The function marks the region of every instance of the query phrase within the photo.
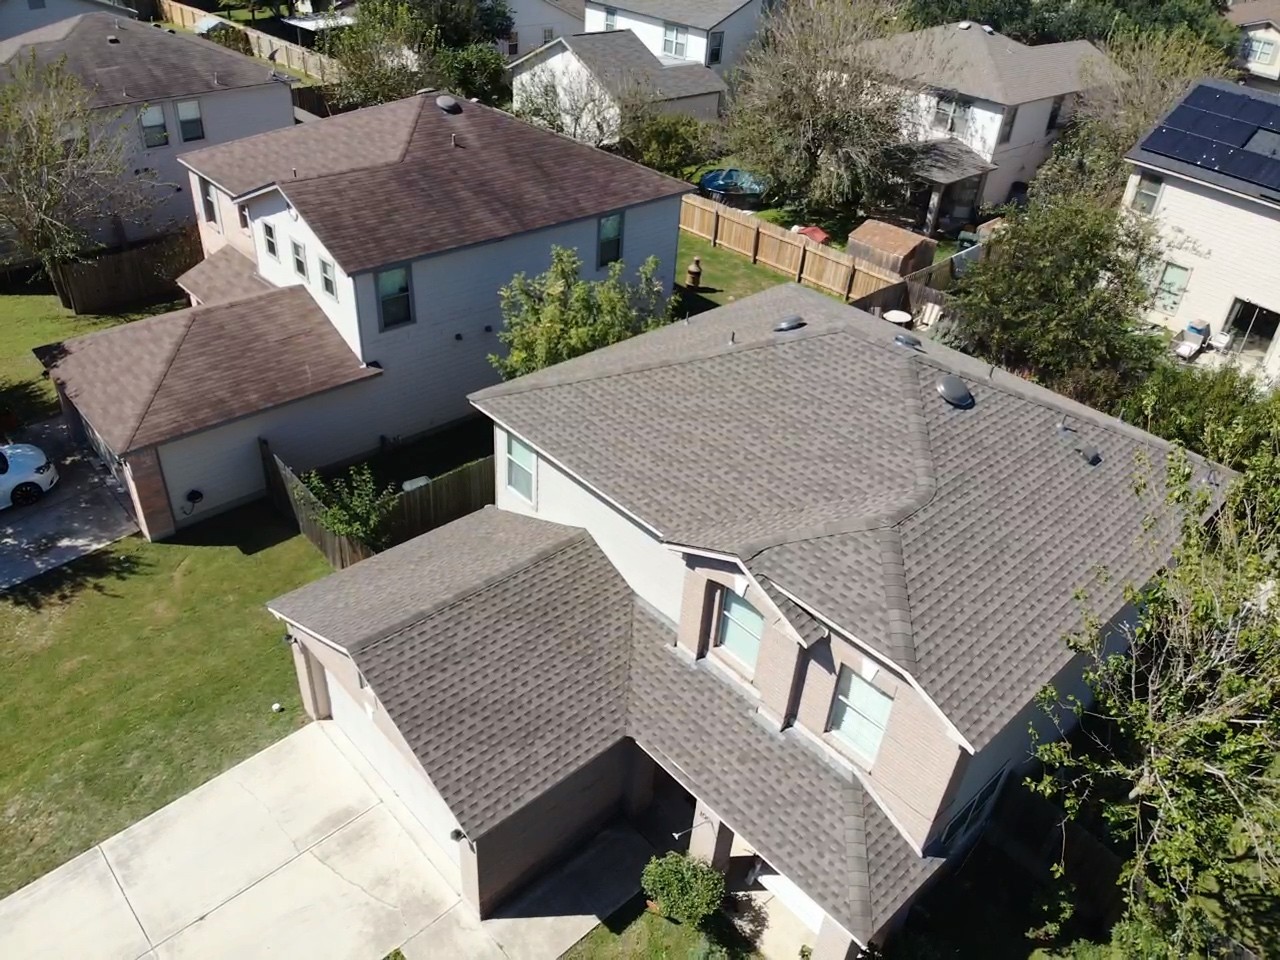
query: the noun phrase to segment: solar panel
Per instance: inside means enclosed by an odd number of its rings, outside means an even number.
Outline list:
[[[1235,147],[1242,147],[1257,130],[1258,126],[1202,110],[1184,104],[1177,107],[1165,121],[1168,126],[1229,144]]]
[[[1194,88],[1169,115],[1141,144],[1142,150],[1269,190],[1280,190],[1280,102],[1205,84]]]

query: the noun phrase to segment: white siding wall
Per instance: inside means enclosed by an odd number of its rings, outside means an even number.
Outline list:
[[[384,368],[378,388],[380,433],[406,437],[466,416],[472,412],[465,395],[498,380],[487,356],[502,349],[496,335],[502,324],[498,292],[516,273],[537,274],[549,267],[552,245],[577,248],[584,263],[583,277],[601,279],[607,271],[596,269],[597,220],[593,218],[439,255],[414,263],[410,270],[416,322],[380,332],[374,273],[359,274],[353,279],[366,361],[377,360]],[[625,211],[622,255],[630,273],[650,254],[659,258],[663,283],[669,291],[674,277],[680,197],[671,197]]]
[[[1280,80],[1280,31],[1269,25],[1258,25],[1247,29],[1243,34],[1246,39],[1251,38],[1262,40],[1268,40],[1275,44],[1275,48],[1269,62],[1249,61],[1245,64],[1247,71],[1257,76],[1273,80]]]
[[[188,143],[181,143],[176,112],[177,99],[152,102],[164,109],[169,135],[169,145],[148,149],[144,147],[138,118],[141,107],[127,109],[123,116],[132,128],[137,151],[130,159],[131,168],[150,169],[160,183],[167,185],[155,191],[157,202],[148,223],[125,231],[132,238],[163,232],[174,224],[195,222],[197,215],[197,206],[190,192],[189,171],[178,162],[178,157],[192,151],[263,132],[292,126],[294,122],[292,100],[287,83],[273,82],[256,87],[222,91],[179,100],[199,99],[205,135],[203,139]]]
[[[724,37],[721,60],[719,64],[709,66],[721,75],[737,66],[755,38],[759,29],[762,10],[762,0],[752,0],[714,27],[712,31],[723,31]]]
[[[1164,175],[1164,183],[1153,211],[1166,249],[1165,258],[1191,271],[1181,302],[1173,315],[1151,310],[1150,319],[1178,331],[1191,324],[1208,324],[1214,334],[1224,330],[1233,299],[1239,298],[1280,313],[1280,272],[1277,268],[1276,250],[1280,250],[1280,208],[1240,197],[1195,182]],[[1269,376],[1280,374],[1280,340],[1278,336],[1263,367]],[[1124,202],[1129,204],[1139,179],[1136,171],[1130,178]]]
[[[701,95],[666,101],[659,105],[659,111],[665,113],[686,115],[702,120],[713,121],[718,118],[720,109],[720,93],[709,93]]]
[[[203,250],[206,258],[228,244],[256,262],[256,255],[252,230],[252,226],[247,230],[241,228],[239,221],[238,205],[233,202],[230,194],[214,185],[214,193],[217,204],[217,214],[215,223],[205,220],[200,195],[200,179],[198,175],[188,172],[187,192],[194,209]]]
[[[984,158],[990,159],[994,151],[1004,110],[1000,105],[985,101],[975,101],[971,103],[967,125],[956,137]],[[938,98],[931,92],[923,92],[918,95],[918,106],[916,115],[908,120],[910,134],[920,141],[934,140],[950,136],[945,131],[933,129],[932,124]]]
[[[649,50],[659,56],[663,55],[664,21],[620,8],[615,6],[617,10],[616,29],[632,29]],[[688,41],[683,59],[706,64],[706,31],[688,27]],[[585,13],[584,32],[597,32],[605,30],[605,4],[587,3]]]
[[[552,32],[552,38],[580,33],[584,30],[583,22],[565,11],[543,0],[516,0],[508,6],[513,19],[513,32],[517,35],[520,54],[527,54],[545,42],[543,32],[549,28]]]
[[[513,73],[513,106],[518,110],[528,106],[527,101],[537,102],[545,96],[548,84],[553,84],[560,101],[562,129],[565,134],[594,145],[615,142],[619,120],[616,102],[601,87],[575,54],[559,43],[551,48],[524,61]]]
[[[78,15],[97,12],[115,13],[116,9],[106,3],[93,3],[82,0],[48,0],[38,8],[33,8],[28,0],[8,0],[0,4],[0,40],[7,39],[32,30],[47,26]],[[135,11],[121,7],[118,14],[123,19],[136,19]]]
[[[531,504],[506,486],[506,431],[495,424],[495,468],[496,502],[498,508],[588,530],[607,557],[635,592],[674,622],[679,621],[686,571],[681,556],[665,547],[646,529],[542,457],[538,457],[535,474],[535,503]]]
[[[275,454],[298,471],[357,456],[378,447],[376,379],[315,396],[162,445],[158,452],[176,523],[181,527],[263,495],[265,484],[257,438],[265,436]],[[186,493],[193,488],[202,492],[203,501],[193,509],[186,503]],[[282,376],[292,375],[292,371],[281,371]]]
[[[998,168],[988,174],[981,202],[987,205],[1001,204],[1006,201],[1012,184],[1016,182],[1028,183],[1050,154],[1058,132],[1046,130],[1054,101],[1050,98],[1019,105],[1009,141],[1005,144],[994,146],[991,158]],[[1070,112],[1069,98],[1064,102],[1059,121],[1064,121]],[[998,138],[999,127],[997,123],[996,134]]]

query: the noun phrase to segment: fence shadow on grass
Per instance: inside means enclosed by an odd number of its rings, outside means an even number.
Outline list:
[[[0,608],[5,605],[39,611],[49,606],[65,603],[87,590],[108,596],[115,596],[111,586],[147,569],[150,565],[135,553],[106,548],[87,555],[0,592]]]

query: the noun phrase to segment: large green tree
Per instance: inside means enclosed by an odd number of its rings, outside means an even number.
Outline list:
[[[338,62],[340,68],[334,92],[336,102],[347,107],[366,107],[411,96],[416,90],[441,86],[446,76],[438,54],[439,32],[407,0],[363,0],[356,9],[355,24],[326,31],[321,34],[323,51]]]
[[[1142,319],[1153,297],[1151,278],[1159,259],[1159,246],[1148,224],[1088,195],[1054,197],[1053,202],[1033,199],[1026,208],[1009,212],[1005,226],[993,238],[987,258],[969,267],[954,293],[951,324],[941,334],[954,346],[1086,403],[1107,408],[1126,395],[1154,369],[1164,348],[1163,340],[1142,331]]]
[[[553,247],[550,269],[534,278],[519,273],[499,292],[505,324],[498,338],[508,348],[505,355],[490,355],[490,361],[507,380],[580,355],[665,324],[674,319],[675,299],[667,296],[657,275],[658,261],[651,256],[640,267],[633,282],[626,279],[621,261],[612,263],[604,280],[592,281],[581,278],[582,262],[575,249]]]

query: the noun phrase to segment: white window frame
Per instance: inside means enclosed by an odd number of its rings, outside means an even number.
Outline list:
[[[1154,215],[1164,187],[1164,178],[1158,175],[1141,171],[1129,204],[1130,208],[1143,215],[1150,216]],[[1148,197],[1150,201],[1149,209],[1144,209],[1144,203]]]
[[[263,231],[264,251],[273,259],[279,261],[279,252],[278,241],[274,225],[271,222],[263,221]]]
[[[721,63],[723,54],[724,35],[724,31],[713,31],[708,34],[708,42],[707,65],[717,65]]]
[[[175,103],[175,115],[178,123],[179,139],[184,143],[203,141],[206,137],[200,103],[198,99],[179,101]],[[191,105],[195,106],[196,114],[194,119],[199,125],[199,135],[188,137],[183,126],[184,121],[182,115],[183,108]],[[192,122],[190,118],[186,122]]]
[[[553,42],[555,38],[555,31],[553,27],[543,27],[543,45]]]
[[[950,133],[960,132],[966,118],[969,105],[956,97],[942,93],[937,93],[935,99],[934,111],[931,121],[931,128],[935,131]],[[940,116],[945,118],[943,124],[939,124]]]
[[[607,31],[612,31],[617,29],[617,9],[607,5],[604,9],[604,29]]]
[[[1048,134],[1059,128],[1061,124],[1061,117],[1062,111],[1065,105],[1065,95],[1059,95],[1053,99],[1051,106],[1050,113],[1046,123],[1045,133]]]
[[[1153,308],[1158,312],[1171,316],[1176,315],[1187,290],[1192,270],[1173,261],[1166,261],[1162,265],[1160,275],[1157,282]],[[1165,278],[1170,268],[1182,271],[1183,275],[1181,287],[1174,293],[1172,288],[1167,288]],[[1165,300],[1166,296],[1172,300]]]
[[[411,265],[406,264],[385,268],[374,274],[374,290],[378,305],[378,322],[380,331],[392,330],[413,325],[416,321],[416,309],[414,299],[414,291]],[[393,297],[407,296],[408,316],[407,320],[389,325],[385,322],[384,303]],[[379,279],[384,275],[400,270],[404,271],[405,279],[405,292],[384,297],[379,291]]]
[[[251,231],[251,223],[247,204],[241,204],[237,206],[237,212],[240,228],[247,233]]]
[[[538,455],[531,447],[509,432],[506,436],[506,488],[520,498],[532,505],[536,505]],[[512,482],[513,470],[528,475],[528,493]],[[529,462],[527,466],[517,460],[517,449],[527,455]]]
[[[725,659],[739,672],[749,677],[754,673],[763,641],[764,627],[764,618],[762,613],[752,604],[729,587],[723,587],[720,592],[715,609],[715,624],[711,640],[713,648],[721,658]],[[733,624],[756,639],[755,651],[750,659],[745,659],[725,645],[725,634],[729,624]],[[735,604],[741,604],[753,612],[760,622],[758,628],[750,626],[732,612],[730,608]]]
[[[1018,114],[1018,105],[1006,106],[1002,115],[1001,126],[998,134],[997,145],[1003,145],[1010,142]]]
[[[167,118],[162,104],[149,104],[141,107],[139,111],[139,124],[145,149],[156,149],[168,146],[170,142],[169,131],[167,125]],[[148,131],[161,131],[163,139],[154,143],[150,142]],[[159,115],[160,123],[148,125],[146,121],[148,114]]]
[[[894,698],[847,664],[841,664],[837,673],[836,683],[828,715],[827,728],[829,734],[846,750],[861,761],[869,768],[875,763],[887,729],[893,706]],[[850,690],[859,685],[886,701],[888,705],[883,725],[868,715],[854,704],[852,696],[846,697],[840,695],[840,680],[846,672],[850,678]],[[854,742],[853,737],[836,727],[836,714],[841,706],[877,732],[874,749],[869,754]]]
[[[670,22],[663,22],[663,50],[664,54],[681,59],[685,58],[688,47],[688,27]]]
[[[1276,44],[1273,40],[1257,37],[1248,37],[1246,41],[1246,59],[1248,63],[1267,65],[1274,63],[1276,52]]]
[[[623,260],[625,223],[624,211],[616,211],[599,218],[597,225],[597,269],[602,269],[613,263]],[[606,222],[616,218],[618,224],[616,241],[617,247],[615,255],[607,259],[604,250],[605,239],[603,235]]]
[[[332,262],[323,258],[318,258],[320,283],[323,291],[335,300],[338,300],[338,295],[336,281],[336,273]]]
[[[309,274],[305,244],[301,243],[294,238],[290,238],[291,250],[291,259],[295,274],[300,277],[305,281],[309,281]]]
[[[202,214],[206,222],[220,230],[221,224],[219,217],[219,206],[214,186],[210,180],[200,177],[198,180]]]

